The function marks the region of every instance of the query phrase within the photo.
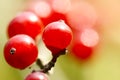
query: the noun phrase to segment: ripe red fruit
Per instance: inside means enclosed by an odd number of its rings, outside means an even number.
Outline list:
[[[91,57],[92,53],[93,53],[93,49],[90,47],[86,46],[82,43],[81,42],[78,42],[74,43],[74,44],[72,48],[72,53],[77,59],[81,60],[85,60]]]
[[[30,11],[34,13],[38,16],[39,16],[39,17],[42,21],[45,26],[50,23],[54,21],[59,21],[57,20],[64,19],[62,20],[66,21],[66,15],[65,14],[68,10],[69,5],[70,5],[68,0],[63,2],[65,2],[64,5],[64,9],[63,7],[60,7],[60,5],[63,5],[62,1],[59,0],[58,2],[60,3],[58,7],[55,8],[56,4],[55,6],[56,2],[55,0],[53,1],[54,0],[48,1],[50,0],[46,1],[34,1],[33,3],[33,1],[29,3],[26,9],[24,10]],[[65,7],[66,6],[68,7]]]
[[[84,29],[80,32],[74,34],[74,39],[72,45],[73,43],[71,50],[72,48],[72,54],[76,56],[75,57],[79,58],[77,59],[85,60],[91,57],[93,52],[94,47],[98,44],[99,40],[99,36],[97,32],[93,29],[89,28],[85,28],[87,29]]]
[[[35,39],[41,34],[43,25],[42,24],[41,20],[33,13],[31,12],[26,11],[28,12],[23,12],[18,14],[10,23],[8,27],[8,36],[11,37],[17,34],[26,34],[30,36],[34,39]]]
[[[24,79],[27,80],[48,80],[47,76],[43,73],[41,72],[34,72],[30,74]]]
[[[67,26],[63,20],[61,20],[59,21],[53,22],[47,25],[45,28],[43,32],[42,38],[44,42],[48,49],[50,49],[52,52],[54,54],[61,50],[66,48],[70,43],[72,39],[72,32],[68,25]]]
[[[4,48],[4,55],[6,62],[10,65],[15,68],[22,69],[24,69],[29,66],[35,61],[36,61],[38,54],[38,50],[36,45],[33,39],[27,35],[21,34],[20,35],[16,35],[9,39]]]
[[[69,10],[71,6],[71,4],[70,0],[48,0],[48,2],[50,6],[51,10],[51,14],[47,17],[46,18],[42,18],[42,20],[44,24],[45,25],[46,25],[52,22],[57,21],[62,19],[63,20],[66,22],[67,22],[66,19],[66,14]],[[61,7],[61,5],[62,5],[62,6]]]
[[[66,22],[66,18],[65,14],[57,13],[59,12],[52,11],[52,13],[50,14],[51,15],[45,18],[41,18],[44,24],[44,25],[48,25],[49,23],[57,21],[62,19],[63,20]]]

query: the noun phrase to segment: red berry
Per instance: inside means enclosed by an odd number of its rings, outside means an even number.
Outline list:
[[[48,80],[47,76],[43,73],[41,72],[34,72],[30,74],[24,79],[27,80]]]
[[[94,47],[98,44],[99,40],[99,36],[97,32],[93,29],[89,28],[85,28],[87,29],[84,29],[80,32],[75,33],[74,36],[74,40],[72,44],[73,44],[72,47],[72,52],[74,56],[75,54],[75,57],[79,58],[77,59],[85,60],[91,57],[93,52]]]
[[[66,18],[65,14],[62,14],[54,11],[50,14],[51,15],[45,18],[41,18],[44,24],[44,25],[48,25],[49,23],[57,21],[62,19],[63,20],[66,22]]]
[[[37,58],[38,54],[38,50],[36,45],[33,39],[27,35],[21,34],[20,35],[16,35],[9,39],[4,48],[4,55],[6,62],[10,65],[15,68],[22,69],[23,69],[31,65]]]
[[[86,46],[80,42],[76,42],[75,44],[74,42],[72,49],[72,53],[77,59],[81,60],[85,60],[91,57],[92,53],[93,53],[93,49],[90,47]]]
[[[47,0],[49,1],[37,1],[33,2],[33,1],[29,3],[26,9],[26,10],[31,11],[37,15],[38,17],[39,15],[39,17],[42,21],[45,26],[50,23],[54,21],[59,21],[57,20],[64,19],[62,20],[66,21],[66,15],[65,14],[68,10],[69,5],[70,7],[70,2],[67,0],[65,1],[64,6],[65,8],[59,6],[62,4],[63,5],[62,1],[58,0],[60,1],[51,0]],[[56,4],[55,6],[56,3],[60,3],[58,7],[55,8]],[[65,7],[66,5],[67,7]]]
[[[30,36],[34,39],[35,39],[41,34],[43,25],[42,24],[42,23],[38,17],[34,14],[31,12],[21,12],[23,13],[19,13],[10,23],[8,27],[8,36],[11,37],[17,34],[26,34]]]
[[[53,22],[47,25],[44,30],[43,33],[42,38],[45,44],[48,48],[49,49],[51,50],[53,54],[58,52],[58,51],[63,49],[67,47],[70,43],[72,39],[72,32],[68,25],[67,26],[63,20],[61,20],[59,21]]]
[[[51,8],[51,13],[48,17],[44,18],[42,18],[42,20],[44,24],[45,25],[46,25],[52,22],[57,21],[62,19],[63,20],[66,22],[66,13],[69,11],[71,4],[69,0],[48,0],[48,2]],[[62,6],[61,7],[61,5],[62,5]]]

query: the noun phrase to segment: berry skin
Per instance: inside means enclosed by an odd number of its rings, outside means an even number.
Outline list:
[[[30,74],[24,79],[27,80],[48,80],[47,76],[43,73],[41,72],[34,72]]]
[[[50,49],[52,52],[54,54],[61,50],[66,48],[70,43],[72,39],[72,32],[68,25],[67,26],[63,20],[61,20],[59,21],[53,22],[47,25],[45,28],[43,32],[42,38],[44,42],[48,49]]]
[[[36,61],[38,54],[38,50],[36,45],[33,39],[27,35],[21,34],[17,35],[16,35],[10,38],[6,44],[4,48],[4,56],[7,63],[13,67],[19,69],[24,69],[29,66],[35,61]]]
[[[44,25],[48,25],[49,23],[57,21],[61,19],[65,21],[66,23],[66,15],[64,14],[59,13],[54,11],[51,12],[53,13],[49,14],[51,15],[45,18],[41,18],[44,24]]]
[[[8,27],[8,34],[9,38],[10,38],[15,35],[18,34],[26,34],[30,36],[34,39],[35,39],[41,34],[43,26],[41,21],[40,20],[34,13],[26,11],[26,12],[19,13],[10,23]]]

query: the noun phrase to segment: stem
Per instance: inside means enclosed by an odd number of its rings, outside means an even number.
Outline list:
[[[47,73],[48,73],[49,69],[50,71],[52,67],[54,67],[58,57],[61,55],[64,55],[66,53],[66,49],[61,50],[58,54],[57,52],[58,55],[53,55],[53,57],[51,61],[47,64],[43,66],[39,58],[36,62],[37,64],[41,69],[40,72]]]
[[[36,63],[42,70],[44,67],[44,66],[39,58],[38,58],[36,62]]]

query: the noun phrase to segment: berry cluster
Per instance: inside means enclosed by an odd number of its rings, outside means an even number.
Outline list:
[[[47,76],[46,75],[51,68],[54,67],[56,61],[59,56],[65,54],[67,48],[70,52],[70,53],[77,57],[80,60],[89,58],[93,52],[93,48],[97,45],[99,40],[99,36],[97,32],[93,27],[94,27],[97,21],[97,15],[94,9],[89,3],[81,1],[82,2],[77,2],[71,3],[71,1],[69,0],[31,0],[33,1],[29,1],[26,7],[22,12],[15,16],[15,18],[11,20],[7,30],[9,40],[7,42],[4,48],[4,57],[7,63],[11,66],[18,69],[23,69],[27,68],[35,62],[40,68],[40,70],[34,70],[24,79],[27,80],[48,80]],[[53,57],[49,63],[45,65],[43,65],[40,58],[38,58],[38,45],[41,38],[45,45],[51,52]],[[68,48],[66,47],[71,46]]]

